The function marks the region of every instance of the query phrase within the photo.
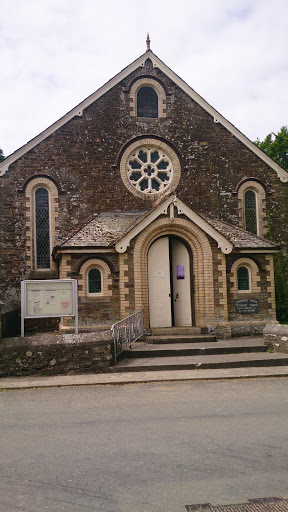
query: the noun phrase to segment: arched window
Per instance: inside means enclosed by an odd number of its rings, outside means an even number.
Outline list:
[[[245,291],[245,290],[249,291],[250,289],[250,279],[249,270],[247,267],[243,266],[242,266],[237,269],[237,285],[238,291]]]
[[[256,193],[252,190],[250,189],[245,192],[244,197],[244,209],[245,225],[245,229],[250,232],[257,235],[258,234],[258,230],[257,207],[257,200]]]
[[[139,89],[137,95],[137,116],[140,117],[154,118],[158,118],[158,96],[154,88],[148,86],[144,86]]]
[[[102,292],[102,275],[101,271],[97,268],[91,268],[88,273],[88,293],[91,294],[101,294]]]
[[[38,269],[45,269],[50,268],[50,225],[49,202],[49,194],[47,189],[43,187],[38,187],[35,192],[35,231],[36,235],[35,239],[36,261],[36,265]]]

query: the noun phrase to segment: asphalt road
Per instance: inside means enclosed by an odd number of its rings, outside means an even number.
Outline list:
[[[185,504],[210,502],[214,504],[243,502],[250,498],[270,496],[288,496],[288,380],[273,378],[229,381],[141,384],[119,386],[75,387],[0,392],[0,512],[34,512],[51,511],[84,512],[88,511],[123,512],[185,512]]]

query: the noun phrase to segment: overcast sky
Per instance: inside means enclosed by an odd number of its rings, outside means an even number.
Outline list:
[[[7,156],[30,140],[70,110],[146,51],[146,33],[150,32],[151,48],[156,55],[250,139],[263,138],[272,131],[277,131],[288,122],[288,32],[287,28],[288,8],[287,0],[134,0],[8,0],[1,5],[0,26],[0,57],[1,71],[0,80],[1,102],[0,127],[0,147]]]

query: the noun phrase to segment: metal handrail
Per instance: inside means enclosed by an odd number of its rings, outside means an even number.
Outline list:
[[[140,310],[113,324],[111,328],[113,338],[114,342],[114,362],[116,363],[118,355],[124,350],[131,347],[133,343],[143,336],[144,330],[144,305]]]

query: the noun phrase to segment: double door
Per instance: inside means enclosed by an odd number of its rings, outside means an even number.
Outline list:
[[[189,253],[186,247],[180,240],[168,236],[157,239],[151,246],[148,253],[148,275],[149,297],[150,327],[192,326],[191,300],[191,291],[190,258]]]

